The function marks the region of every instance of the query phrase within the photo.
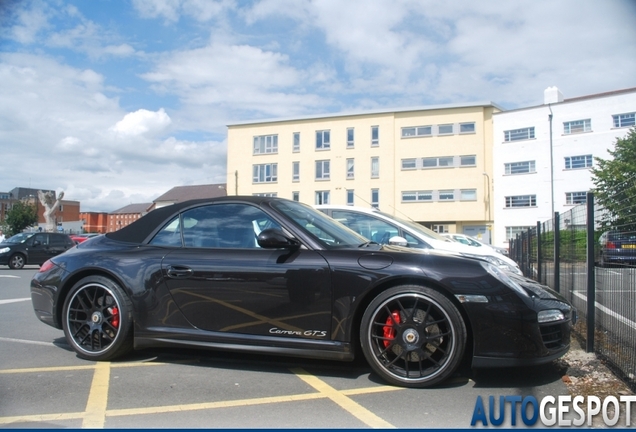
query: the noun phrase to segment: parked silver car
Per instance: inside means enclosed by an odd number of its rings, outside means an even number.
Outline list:
[[[518,274],[522,274],[517,263],[511,259],[490,249],[471,247],[444,237],[437,233],[415,222],[404,220],[382,212],[376,209],[351,206],[325,205],[318,205],[314,207],[370,240],[382,244],[393,244],[425,249],[434,249],[457,253],[457,254],[485,259],[503,269]]]
[[[465,234],[455,233],[444,233],[443,236],[451,239],[466,245],[474,247],[481,247],[490,248],[494,250],[494,251],[503,255],[508,255],[508,250],[504,248],[494,246],[483,242],[471,236]]]

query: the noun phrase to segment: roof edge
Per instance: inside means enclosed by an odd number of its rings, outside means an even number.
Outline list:
[[[504,112],[505,109],[491,101],[484,102],[474,102],[432,105],[410,107],[379,109],[381,110],[357,111],[319,114],[291,117],[276,118],[257,120],[252,120],[226,124],[227,127],[251,125],[270,123],[276,123],[294,121],[302,121],[316,119],[325,119],[348,116],[362,116],[378,114],[401,113],[415,111],[429,111],[443,109],[465,108],[478,107],[493,107]]]

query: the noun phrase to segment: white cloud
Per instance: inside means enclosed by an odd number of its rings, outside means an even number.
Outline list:
[[[113,131],[119,134],[127,136],[152,135],[158,134],[166,130],[171,123],[171,119],[162,107],[158,112],[153,112],[143,109],[141,109],[135,112],[126,114],[123,119],[116,123],[112,128]]]

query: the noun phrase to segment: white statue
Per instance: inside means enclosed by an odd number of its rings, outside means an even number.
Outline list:
[[[56,201],[54,202],[54,192],[46,192],[38,191],[38,196],[41,203],[44,207],[44,216],[46,224],[46,232],[54,232],[56,228],[55,220],[54,216],[57,209],[60,203],[64,196],[64,192],[60,192],[60,193]]]

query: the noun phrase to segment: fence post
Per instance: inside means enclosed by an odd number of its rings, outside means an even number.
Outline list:
[[[554,289],[556,292],[560,292],[560,217],[558,212],[555,212],[554,215],[554,273]]]
[[[594,193],[588,192],[586,197],[587,207],[587,239],[586,243],[587,261],[587,291],[586,295],[587,301],[587,323],[586,352],[594,352],[594,348],[595,342],[594,338],[595,328],[595,273],[594,234],[595,230],[594,221]]]
[[[537,223],[537,281],[541,283],[543,283],[542,276],[542,264],[541,266],[542,259],[541,236],[541,224],[538,220]]]

